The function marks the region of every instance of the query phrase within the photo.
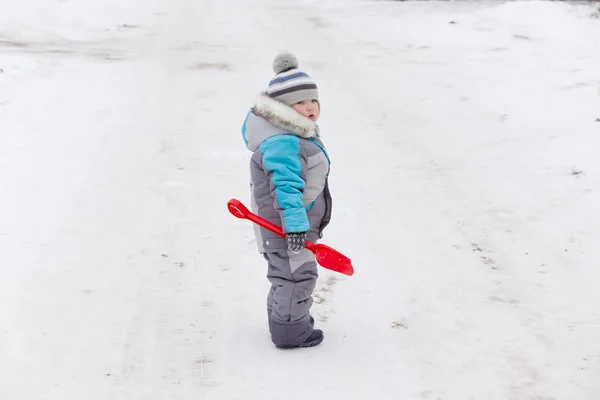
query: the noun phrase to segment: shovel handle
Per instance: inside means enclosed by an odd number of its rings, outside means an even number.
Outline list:
[[[228,203],[228,208],[231,214],[241,219],[245,219],[249,220],[270,231],[280,236],[285,238],[286,236],[280,227],[262,218],[248,210],[239,200],[235,199],[231,199]],[[311,242],[307,241],[305,247],[314,253],[316,249],[316,244]]]

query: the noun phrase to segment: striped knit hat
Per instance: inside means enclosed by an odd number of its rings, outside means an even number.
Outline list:
[[[313,99],[318,100],[318,90],[315,82],[307,73],[298,70],[299,63],[296,57],[290,53],[281,53],[275,57],[273,64],[273,69],[276,75],[270,82],[266,94],[272,98],[290,106],[304,100]]]

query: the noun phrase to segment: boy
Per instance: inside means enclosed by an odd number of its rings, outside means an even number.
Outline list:
[[[322,237],[323,230],[329,222],[331,215],[331,198],[328,187],[329,157],[321,140],[316,122],[320,113],[317,86],[309,75],[299,70],[296,57],[288,53],[281,53],[274,59],[273,66],[276,75],[270,82],[268,89],[260,95],[255,105],[248,113],[242,127],[242,132],[247,148],[253,152],[250,163],[251,181],[252,209],[258,215],[283,228],[285,239],[255,225],[255,232],[259,251],[268,262],[268,278],[272,285],[267,298],[269,326],[273,343],[279,348],[313,347],[319,344],[324,340],[323,331],[313,328],[314,320],[309,313],[313,303],[312,294],[318,277],[317,266],[314,254],[304,248],[307,239],[314,242]]]

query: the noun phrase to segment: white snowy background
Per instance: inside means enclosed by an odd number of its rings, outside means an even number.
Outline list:
[[[0,400],[356,399],[475,400],[600,400],[600,121],[600,19],[592,18],[598,6],[537,1],[495,2],[407,2],[355,0],[0,0]],[[271,61],[279,50],[293,51],[320,86],[323,138],[332,157],[333,220],[322,241],[351,256],[357,273],[350,278],[321,268],[313,313],[326,338],[317,348],[288,351],[275,350],[268,335],[265,302],[268,286],[264,261],[256,251],[251,224],[231,217],[225,205],[232,196],[248,203],[248,159],[239,129],[248,108],[272,76]]]

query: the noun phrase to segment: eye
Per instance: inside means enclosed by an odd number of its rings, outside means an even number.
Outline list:
[[[296,104],[304,104],[304,101],[301,101]]]
[[[315,99],[312,99],[312,103],[317,103],[319,102]]]

